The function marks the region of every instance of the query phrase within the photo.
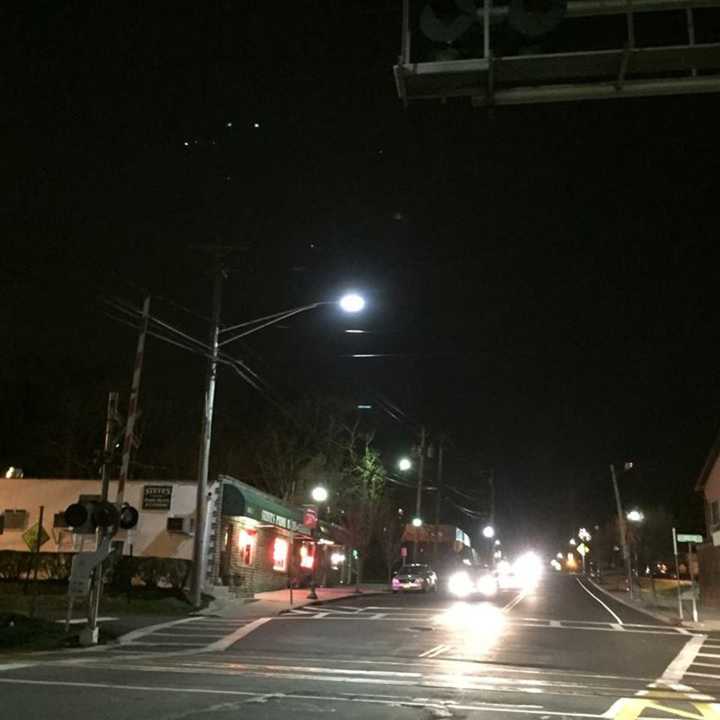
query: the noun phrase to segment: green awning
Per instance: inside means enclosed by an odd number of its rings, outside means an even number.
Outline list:
[[[276,497],[261,491],[229,476],[219,475],[219,481],[223,483],[222,506],[222,514],[226,516],[250,518],[262,524],[274,525],[289,530],[306,533],[308,529],[303,526],[303,509],[293,506]]]

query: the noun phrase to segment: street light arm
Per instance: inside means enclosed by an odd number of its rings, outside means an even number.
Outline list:
[[[280,319],[290,313],[294,314],[297,312],[313,309],[321,305],[332,304],[328,301],[318,302],[307,305],[289,309],[243,322],[230,326],[221,328],[219,332],[221,335],[228,332],[253,325],[267,320]]]
[[[225,328],[220,332],[223,333],[251,325],[255,326],[222,341],[218,345],[222,347],[236,340],[251,334],[293,316],[316,308],[326,304],[332,304],[329,302],[318,302],[309,305],[303,306],[272,315]],[[262,323],[258,325],[253,325],[256,323]]]

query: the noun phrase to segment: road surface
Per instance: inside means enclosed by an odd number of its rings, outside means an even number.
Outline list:
[[[556,718],[672,718],[720,720],[715,691],[720,695],[720,640],[661,624],[608,598],[584,579],[566,575],[546,577],[534,591],[503,593],[491,601],[458,602],[442,594],[374,595],[295,611],[284,616],[243,621],[214,618],[191,618],[133,635],[124,645],[98,650],[0,660],[0,695],[4,717],[67,720],[86,717],[107,720],[185,720],[351,718],[493,718],[549,720]]]

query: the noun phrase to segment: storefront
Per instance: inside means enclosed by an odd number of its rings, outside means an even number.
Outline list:
[[[217,567],[217,583],[230,586],[237,594],[250,596],[255,593],[287,587],[291,582],[296,586],[307,586],[316,565],[316,579],[319,584],[339,582],[341,578],[341,565],[345,560],[344,548],[339,545],[325,524],[321,524],[314,537],[311,529],[303,525],[303,509],[289,504],[276,497],[228,476],[219,476],[222,487],[220,535],[220,550]]]

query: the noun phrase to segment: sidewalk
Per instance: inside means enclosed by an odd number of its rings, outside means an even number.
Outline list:
[[[353,598],[369,595],[381,594],[389,592],[388,583],[368,583],[360,585],[361,595],[355,594],[355,586],[347,586],[316,589],[317,600],[308,598],[309,589],[293,589],[292,594],[292,606],[290,602],[290,589],[285,589],[255,594],[254,598],[246,600],[231,598],[219,598],[211,601],[209,605],[197,614],[208,616],[208,615],[234,619],[253,619],[261,617],[278,615],[291,609],[311,605],[318,605],[348,598]]]
[[[713,632],[720,631],[720,609],[698,607],[698,613],[699,621],[696,623],[692,621],[692,610],[690,598],[683,601],[684,620],[679,619],[677,606],[659,605],[634,597],[630,599],[626,590],[613,589],[591,580],[594,586],[620,603],[646,614],[658,620],[673,625],[680,625],[688,629],[703,632]]]

